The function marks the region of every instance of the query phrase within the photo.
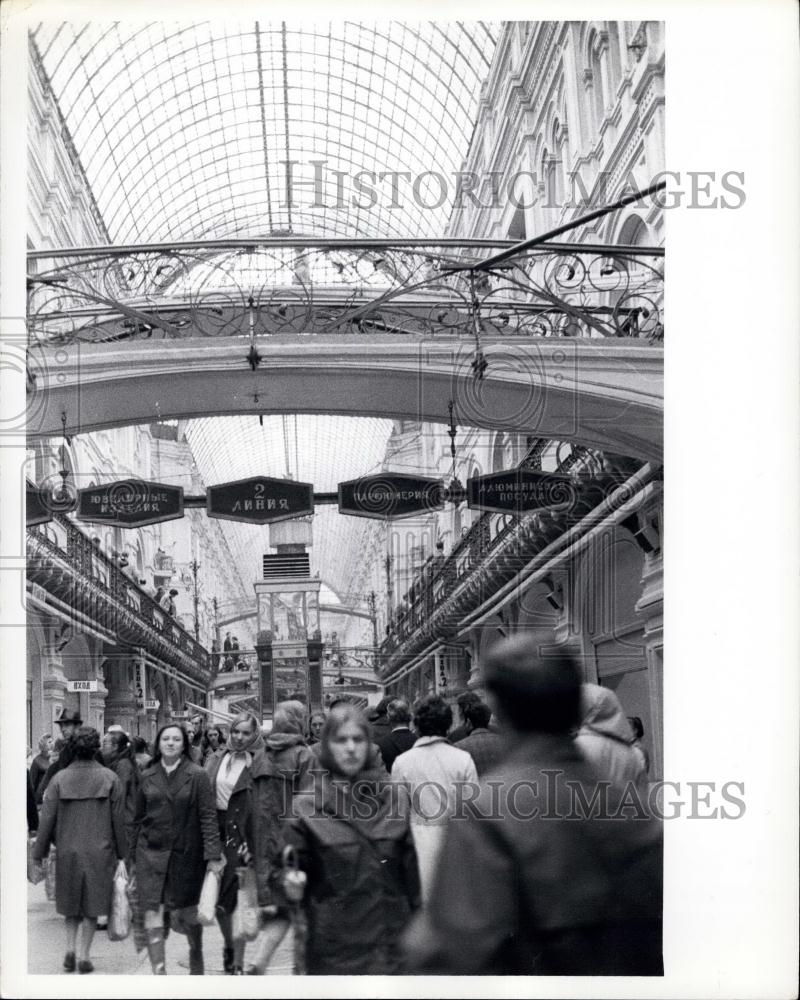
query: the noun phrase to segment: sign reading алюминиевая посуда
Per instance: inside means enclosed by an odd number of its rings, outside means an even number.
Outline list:
[[[517,468],[468,479],[466,488],[468,508],[503,513],[516,513],[571,504],[574,499],[574,485],[570,477],[548,472]]]

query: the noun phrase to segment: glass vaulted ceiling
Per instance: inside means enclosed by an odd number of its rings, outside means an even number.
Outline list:
[[[376,418],[328,417],[308,415],[263,416],[263,427],[254,416],[208,418],[188,421],[182,426],[205,485],[261,475],[311,482],[316,492],[336,492],[338,482],[380,471],[393,422]],[[349,591],[352,564],[362,548],[369,525],[364,519],[340,515],[335,505],[321,505],[315,510],[311,556],[312,571],[339,595]],[[270,550],[268,528],[221,520],[238,569],[246,583],[261,578],[261,555]]]
[[[443,235],[453,196],[452,174],[460,169],[473,129],[479,88],[492,56],[497,32],[494,25],[455,22],[366,24],[343,22],[257,22],[40,24],[32,34],[112,242],[120,244],[292,234],[323,237],[415,237]],[[377,204],[353,186],[356,173],[407,172],[414,178],[431,169],[450,178],[445,199],[437,208],[424,208],[441,200],[442,188],[434,178],[423,179],[414,198],[410,182],[398,177],[398,196],[393,199],[391,178],[376,182]],[[292,161],[291,201],[287,197],[287,161]]]

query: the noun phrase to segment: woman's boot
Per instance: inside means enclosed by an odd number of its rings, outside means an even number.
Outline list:
[[[189,943],[189,975],[204,975],[204,964],[202,946],[203,925],[195,924],[187,927],[187,935]]]
[[[161,927],[146,930],[148,955],[150,960],[153,974],[158,975],[165,975],[165,955],[164,932]]]

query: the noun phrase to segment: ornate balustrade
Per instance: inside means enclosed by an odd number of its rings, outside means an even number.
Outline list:
[[[604,468],[591,461],[576,470],[574,495],[571,504],[560,509],[544,509],[518,518],[488,513],[482,514],[444,560],[430,572],[421,574],[409,592],[409,606],[393,623],[380,651],[380,677],[385,678],[396,668],[437,640],[446,641],[454,637],[469,615],[495,594],[538,557],[550,554],[576,530],[587,532],[612,508],[621,508],[635,494],[634,480],[627,478],[641,462],[614,468],[608,462]],[[660,479],[660,472],[649,471],[647,479]],[[560,467],[563,472],[573,459],[571,455]],[[634,515],[627,522],[636,528]]]
[[[142,647],[154,657],[175,668],[196,684],[207,686],[211,676],[211,655],[197,642],[82,531],[65,516],[56,513],[50,523],[27,529],[27,574],[31,585],[44,591],[44,600],[70,612],[75,620],[91,626],[112,641],[120,641],[132,646]]]
[[[34,252],[30,256],[37,272],[29,277],[28,327],[32,344],[94,343],[193,337],[332,335],[346,333],[427,337],[620,337],[655,341],[663,338],[663,249],[547,243],[480,271],[464,270],[511,244],[506,241],[314,241],[271,238],[263,240]]]

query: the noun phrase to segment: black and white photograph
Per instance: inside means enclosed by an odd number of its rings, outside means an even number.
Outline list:
[[[12,249],[4,254],[3,369],[17,389],[0,428],[21,542],[4,550],[7,638],[15,643],[13,688],[3,679],[3,956],[18,941],[3,996],[244,996],[232,982],[185,986],[175,976],[266,976],[297,995],[336,995],[345,975],[358,995],[524,995],[791,996],[793,938],[774,939],[764,967],[736,975],[709,941],[706,958],[670,936],[684,911],[708,926],[719,900],[703,880],[690,840],[717,838],[737,883],[780,842],[788,878],[774,918],[797,901],[791,824],[764,827],[779,776],[797,768],[795,680],[765,682],[745,705],[762,666],[724,659],[737,623],[714,616],[731,549],[757,541],[752,519],[735,539],[717,515],[740,488],[762,498],[761,459],[750,447],[735,469],[709,454],[707,468],[728,478],[686,484],[716,443],[716,419],[733,437],[759,406],[742,393],[739,412],[695,424],[689,450],[668,443],[669,414],[685,418],[691,392],[713,410],[715,371],[699,386],[708,344],[687,355],[687,309],[733,292],[708,279],[694,298],[680,282],[705,259],[690,226],[744,226],[754,178],[735,153],[678,166],[669,154],[671,101],[687,117],[683,48],[673,61],[669,8],[641,3],[622,21],[495,11],[462,18],[453,8],[319,11],[241,4],[210,16],[186,3],[154,7],[32,4],[22,17],[4,39],[25,104],[2,111],[7,190],[17,191]],[[766,788],[750,780],[749,740],[784,727],[790,735]],[[781,569],[770,580],[754,570],[746,607],[764,616]],[[26,753],[27,827],[21,823],[22,747]],[[726,937],[727,960],[746,944]],[[171,991],[142,977],[171,976]]]

